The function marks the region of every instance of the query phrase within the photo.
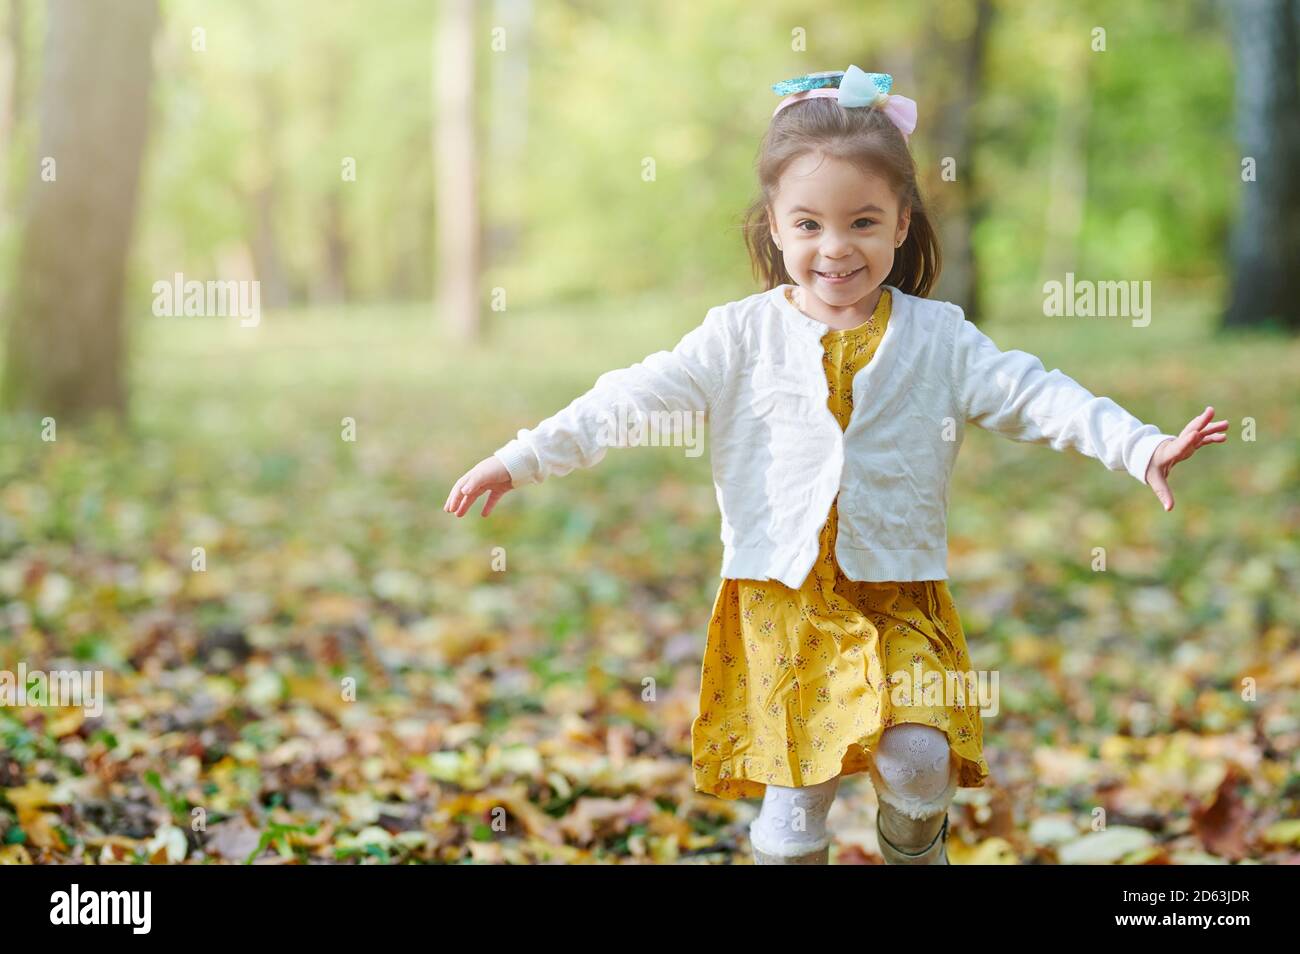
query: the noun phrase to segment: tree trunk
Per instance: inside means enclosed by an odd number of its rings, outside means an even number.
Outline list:
[[[527,161],[527,145],[529,128],[528,95],[530,69],[529,50],[534,17],[533,0],[497,0],[493,12],[493,24],[504,29],[508,44],[506,52],[490,57],[491,78],[487,163],[493,181],[516,180],[514,171],[524,167]],[[522,196],[510,195],[504,203],[495,191],[496,207],[486,210],[495,219],[484,231],[484,267],[489,269],[506,261],[518,248],[523,236],[523,223],[519,209]]]
[[[1095,55],[1088,44],[1088,29],[1071,20],[1074,26],[1066,26],[1067,34],[1079,39],[1068,46],[1069,52],[1058,65],[1057,80],[1062,91],[1056,113],[1051,152],[1048,192],[1044,220],[1044,243],[1038,270],[1040,283],[1047,280],[1064,281],[1066,273],[1078,269],[1081,259],[1082,234],[1088,186],[1087,145],[1091,110],[1090,73]]]
[[[24,0],[8,0],[7,33],[4,45],[0,50],[0,159],[4,160],[7,170],[20,160],[22,144],[21,139],[26,101],[25,73],[26,69],[26,29]],[[18,183],[7,173],[0,177],[0,231],[8,232],[13,212],[19,205],[18,198],[22,194]]]
[[[339,192],[340,184],[325,198],[324,221],[322,225],[322,235],[323,245],[322,254],[323,274],[316,299],[326,304],[337,305],[346,302],[350,296],[347,277],[349,253],[342,197]]]
[[[440,21],[435,25],[435,131],[434,154],[438,246],[436,254],[435,291],[438,313],[453,337],[466,341],[480,336],[479,279],[482,243],[477,181],[477,146],[474,91],[475,77],[474,51],[480,41],[474,32],[474,3],[470,0],[442,0]]]
[[[975,155],[978,139],[975,110],[979,94],[985,85],[983,76],[989,36],[994,12],[990,0],[977,0],[969,32],[959,38],[948,37],[937,25],[932,27],[925,48],[935,61],[949,64],[949,71],[935,71],[934,82],[946,79],[946,87],[941,90],[936,119],[931,127],[937,156],[941,160],[948,156],[956,161],[956,180],[943,183],[944,196],[951,196],[937,222],[944,266],[933,297],[957,303],[973,323],[980,319],[980,285],[972,238],[975,228],[985,211],[975,185]]]
[[[321,280],[312,290],[312,300],[332,305],[343,304],[349,297],[348,272],[350,249],[347,237],[342,190],[356,187],[342,177],[341,156],[339,166],[334,175],[335,180],[324,202],[323,219],[321,226]],[[344,85],[349,74],[349,67],[346,51],[332,43],[325,54],[329,69],[325,81],[322,109],[329,129],[339,128],[343,118]]]
[[[8,0],[8,35],[6,39],[6,48],[0,51],[0,98],[0,142],[9,142],[14,138],[14,134],[21,122],[24,102],[24,89],[23,85],[25,68],[24,45],[25,29],[24,0]]]
[[[256,78],[256,92],[263,147],[258,181],[251,194],[253,230],[251,244],[254,266],[260,286],[261,306],[268,308],[282,308],[287,306],[293,296],[282,254],[276,220],[277,202],[280,192],[279,155],[279,133],[284,118],[280,94],[275,75],[264,72]]]
[[[126,260],[134,224],[136,196],[147,133],[152,66],[151,41],[158,22],[157,0],[88,3],[77,0],[50,0],[38,108],[40,126],[35,165],[27,188],[16,284],[10,306],[9,336],[2,398],[6,408],[77,420],[103,408],[120,419],[126,416],[124,293]]]
[[[1291,330],[1300,330],[1300,92],[1297,87],[1297,13],[1295,0],[1237,0],[1233,4],[1234,38],[1237,72],[1236,95],[1237,134],[1242,156],[1254,160],[1254,181],[1241,181],[1241,203],[1230,245],[1232,274],[1229,302],[1223,321],[1224,326],[1249,326],[1277,322]]]

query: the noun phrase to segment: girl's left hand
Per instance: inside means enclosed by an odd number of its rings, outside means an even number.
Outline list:
[[[1150,461],[1145,477],[1146,483],[1151,486],[1167,513],[1175,505],[1167,480],[1169,472],[1175,464],[1190,457],[1203,444],[1225,442],[1229,422],[1224,420],[1208,424],[1214,413],[1213,407],[1207,407],[1204,412],[1189,422],[1177,438],[1167,440],[1158,445]]]

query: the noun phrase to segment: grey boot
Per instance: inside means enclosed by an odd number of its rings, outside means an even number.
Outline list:
[[[931,799],[902,798],[891,790],[872,762],[867,766],[877,793],[878,806],[876,824],[880,851],[887,864],[950,864],[946,851],[948,832],[948,807],[956,793],[958,773],[955,760],[950,766],[949,780],[943,791]]]
[[[903,814],[887,802],[881,801],[878,809],[876,823],[880,851],[887,864],[905,864],[914,865],[927,864],[948,865],[946,846],[948,831],[948,818],[946,810],[941,814],[915,820]]]
[[[786,856],[768,854],[751,845],[754,864],[779,865],[829,865],[829,845],[802,855]]]

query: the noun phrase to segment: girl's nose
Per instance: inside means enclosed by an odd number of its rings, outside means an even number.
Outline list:
[[[850,253],[852,249],[847,237],[833,234],[827,231],[819,252],[824,258],[829,260],[843,257]]]

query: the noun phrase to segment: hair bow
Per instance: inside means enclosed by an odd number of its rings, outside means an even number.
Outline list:
[[[900,131],[906,140],[915,129],[917,118],[917,103],[909,98],[889,92],[892,87],[892,75],[885,73],[868,73],[851,64],[845,71],[827,71],[809,74],[774,84],[771,89],[778,94],[787,94],[773,112],[773,116],[787,105],[809,98],[834,98],[845,108],[878,106]]]

